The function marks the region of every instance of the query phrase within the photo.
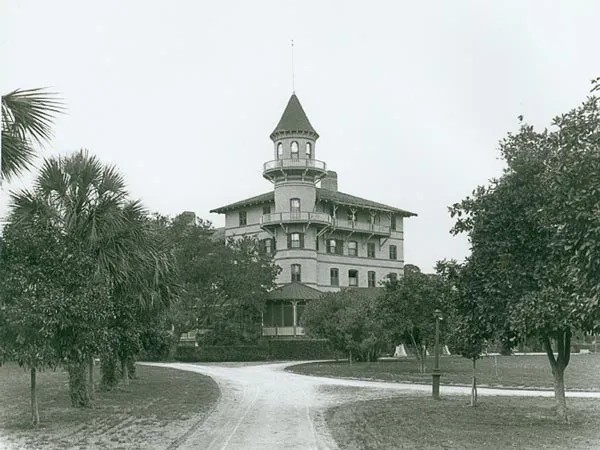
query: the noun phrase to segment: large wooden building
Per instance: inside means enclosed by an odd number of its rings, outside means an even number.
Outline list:
[[[298,325],[303,305],[327,291],[336,291],[345,287],[376,287],[384,278],[401,276],[403,269],[403,219],[416,214],[405,210],[338,191],[337,173],[328,169],[324,161],[317,159],[316,143],[319,136],[310,123],[297,97],[293,93],[279,122],[270,136],[273,143],[273,159],[263,164],[263,177],[273,183],[273,190],[215,209],[210,212],[225,214],[225,237],[252,235],[260,240],[266,252],[271,252],[282,271],[277,281],[279,288],[272,293],[264,319],[263,334],[269,336],[298,336],[304,333]]]

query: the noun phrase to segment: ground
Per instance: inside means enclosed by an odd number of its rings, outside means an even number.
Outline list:
[[[477,408],[470,407],[465,397],[448,397],[439,402],[424,397],[404,396],[391,399],[356,402],[327,410],[326,422],[338,446],[345,449],[506,449],[510,448],[529,449],[600,449],[600,405],[597,399],[569,399],[571,424],[567,425],[557,420],[549,398],[484,397]]]
[[[94,418],[94,410],[72,410],[66,401],[66,387],[40,377],[40,387],[46,397],[42,404],[44,428],[34,431],[28,425],[27,384],[26,373],[18,391],[12,392],[8,382],[0,383],[2,422],[0,434],[25,448],[103,448],[248,449],[403,448],[499,448],[511,446],[537,448],[547,445],[553,448],[600,448],[599,392],[569,392],[572,420],[571,428],[556,422],[552,413],[553,391],[483,388],[479,390],[481,406],[474,409],[467,406],[470,389],[466,387],[442,385],[442,401],[434,402],[430,397],[430,386],[422,384],[396,383],[300,375],[284,370],[295,363],[283,363],[227,363],[216,364],[148,363],[159,367],[139,366],[140,380],[127,390],[116,393],[97,405],[101,413]],[[222,393],[215,406],[206,413],[215,397],[206,394],[215,386],[198,374],[209,375],[218,385]],[[76,414],[86,415],[82,421]]]
[[[219,398],[218,387],[210,378],[194,373],[162,368],[137,366],[138,380],[132,380],[128,387],[120,387],[111,392],[99,393],[92,408],[72,408],[68,397],[67,376],[62,370],[41,372],[38,376],[39,401],[41,425],[37,430],[32,427],[30,418],[29,373],[12,363],[0,367],[0,448],[46,449],[71,448],[166,448],[205,418],[206,414]]]
[[[218,383],[222,393],[221,401],[205,422],[181,441],[178,448],[187,449],[264,449],[285,449],[367,448],[363,444],[380,440],[344,440],[342,436],[361,434],[360,421],[363,408],[395,401],[392,409],[385,409],[387,415],[394,416],[396,408],[404,409],[409,416],[415,404],[431,405],[429,385],[377,382],[298,375],[284,370],[294,362],[262,364],[188,364],[184,363],[160,364],[161,366],[194,371],[208,375]],[[511,415],[515,397],[533,397],[525,400],[535,407],[532,411],[522,410],[523,414],[537,414],[541,411],[550,419],[538,418],[541,426],[536,430],[555,434],[556,423],[551,416],[553,401],[551,391],[493,389],[479,389],[483,408],[474,410],[485,412],[486,397],[506,397],[493,400],[500,405],[498,415],[481,416],[495,427],[493,420]],[[370,423],[369,433],[393,436],[393,447],[401,444],[410,447],[415,436],[402,436],[401,420],[392,426],[390,420]],[[453,429],[464,437],[465,442],[473,442],[478,418],[465,416],[462,428],[454,425],[453,406],[448,406],[442,427]],[[470,388],[457,386],[442,386],[441,394],[464,405],[468,400]],[[588,433],[588,442],[600,442],[595,436],[600,436],[598,420],[573,427],[571,436],[578,436],[583,432]],[[599,410],[595,405],[600,397],[600,392],[571,392],[571,396],[595,399],[591,410],[597,418]],[[423,413],[422,421],[427,424],[431,419],[432,410],[424,407],[415,414]],[[509,421],[503,429],[502,435],[512,432],[514,423]],[[403,406],[402,400],[413,402]]]
[[[513,356],[495,356],[485,357],[477,362],[477,374],[478,384],[482,386],[497,386],[543,388],[553,389],[553,380],[549,363],[546,355],[515,355]],[[427,373],[419,374],[416,360],[411,358],[382,361],[372,363],[356,363],[350,364],[346,361],[317,363],[293,366],[286,369],[299,374],[373,380],[409,382],[430,384],[433,358],[427,358]],[[565,382],[568,389],[600,391],[600,354],[573,354],[565,373]],[[470,385],[472,373],[472,361],[456,356],[441,358],[440,365],[442,372],[442,383],[449,384]]]

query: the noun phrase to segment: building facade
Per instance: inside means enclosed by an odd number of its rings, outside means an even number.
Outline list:
[[[273,189],[265,193],[214,209],[210,212],[225,214],[225,237],[231,237],[251,235],[260,240],[263,251],[272,253],[275,261],[282,269],[277,282],[279,287],[273,294],[264,317],[264,335],[303,335],[303,330],[298,326],[302,305],[326,291],[337,291],[345,287],[377,287],[385,278],[401,276],[403,269],[403,220],[414,213],[338,191],[337,173],[328,169],[325,162],[317,159],[317,140],[319,136],[310,123],[297,97],[293,93],[278,124],[270,136],[273,143],[272,159],[263,164],[263,177],[272,183]],[[303,298],[289,299],[294,296]]]

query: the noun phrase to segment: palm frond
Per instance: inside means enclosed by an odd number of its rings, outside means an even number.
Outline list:
[[[28,89],[17,89],[1,97],[2,134],[1,161],[0,173],[3,178],[9,179],[30,167],[34,155],[33,148],[34,141],[41,145],[52,139],[52,125],[57,114],[64,112],[64,103],[55,93],[49,92],[44,88]]]

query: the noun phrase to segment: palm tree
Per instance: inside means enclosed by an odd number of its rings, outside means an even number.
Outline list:
[[[52,127],[55,115],[64,111],[63,103],[54,93],[46,92],[44,88],[23,90],[17,89],[1,97],[2,137],[0,165],[0,180],[6,179],[8,182],[14,176],[30,168],[35,155],[34,144],[43,144],[49,141],[52,136]]]
[[[124,180],[114,166],[103,165],[97,158],[82,150],[68,157],[52,158],[45,160],[33,189],[12,194],[13,218],[15,225],[25,227],[40,220],[70,240],[80,243],[97,262],[97,273],[107,278],[112,289],[110,307],[117,310],[118,304],[115,294],[126,291],[139,310],[147,310],[163,300],[168,301],[168,295],[134,295],[134,291],[147,293],[140,286],[154,286],[156,280],[163,281],[161,273],[165,264],[156,250],[156,245],[143,220],[147,213],[139,202],[129,200]],[[70,380],[76,380],[71,387],[72,402],[76,406],[86,406],[89,402],[89,392],[81,387],[81,379],[85,380],[85,362],[110,344],[107,340],[96,345],[92,342],[83,343],[80,350],[72,353],[72,364],[68,365]],[[149,273],[157,273],[157,277],[150,277],[153,283],[143,283]],[[97,324],[105,331],[110,324]],[[107,338],[110,333],[98,333]]]

